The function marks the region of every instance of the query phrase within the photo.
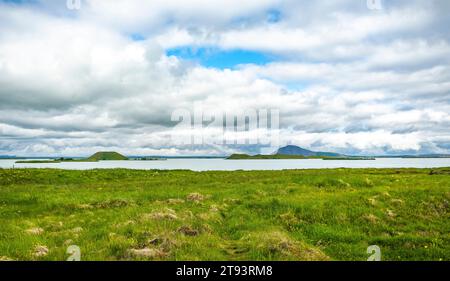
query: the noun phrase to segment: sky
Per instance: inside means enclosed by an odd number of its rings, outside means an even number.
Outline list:
[[[0,0],[0,155],[37,156],[85,156],[97,151],[112,150],[128,155],[226,155],[232,153],[259,153],[267,144],[179,143],[176,138],[194,133],[177,125],[172,116],[179,109],[194,113],[196,103],[208,110],[237,116],[247,109],[276,109],[279,113],[279,127],[276,131],[280,145],[293,144],[309,149],[359,155],[376,155],[450,153],[450,2],[445,0],[418,1],[412,0],[349,0],[327,1],[273,0],[114,0],[81,0],[79,6],[60,0]],[[205,124],[212,131],[218,128]]]

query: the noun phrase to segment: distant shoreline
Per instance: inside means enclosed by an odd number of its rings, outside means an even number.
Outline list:
[[[99,160],[102,161],[159,161],[175,159],[213,159],[236,160],[335,160],[335,161],[339,160],[343,161],[350,160],[364,160],[389,159],[449,159],[450,156],[385,156],[363,157],[338,157],[332,158],[304,156],[292,157],[268,157],[270,156],[263,157],[255,155],[251,156],[249,155],[248,157],[234,158],[224,156],[222,157],[198,157],[194,156],[186,157],[163,157],[156,159],[136,159],[132,158],[125,160]],[[66,162],[99,162],[97,161],[90,161],[85,159],[69,160],[64,160],[62,161],[57,158],[49,157],[40,157],[36,158],[32,157],[19,157],[17,158],[0,158],[0,160],[15,160],[17,164],[57,163]]]

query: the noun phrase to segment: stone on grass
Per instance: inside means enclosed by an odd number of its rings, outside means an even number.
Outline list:
[[[49,250],[46,246],[40,245],[39,245],[35,247],[34,256],[37,257],[43,257],[48,255]]]
[[[41,235],[44,231],[45,230],[39,227],[34,227],[36,228],[32,228],[25,231],[29,234],[36,235]]]
[[[205,198],[205,196],[199,193],[192,193],[187,196],[187,200],[195,202],[199,202],[204,200]]]

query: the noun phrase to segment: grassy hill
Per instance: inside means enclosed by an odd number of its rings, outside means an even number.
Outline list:
[[[81,259],[85,261],[98,260],[218,260],[222,261],[245,260],[368,260],[367,247],[374,244],[380,247],[383,260],[450,260],[450,168],[440,169],[336,169],[265,171],[218,171],[202,172],[180,171],[140,171],[123,169],[75,171],[51,169],[0,169],[0,260],[66,260],[68,245],[78,245],[81,249]]]
[[[16,161],[16,163],[21,164],[34,164],[51,163],[72,162],[95,162],[99,161],[116,160],[129,160],[128,158],[116,152],[98,152],[87,158],[79,158],[81,159],[75,158],[61,158],[45,160],[28,160]]]
[[[115,152],[98,152],[87,158],[88,161],[92,161],[111,160],[128,160],[128,158],[124,156],[119,153]]]

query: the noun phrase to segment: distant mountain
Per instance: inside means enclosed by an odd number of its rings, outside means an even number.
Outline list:
[[[258,155],[238,154],[233,154],[228,157],[225,159],[232,160],[242,160],[269,159],[321,159],[320,157],[314,156],[291,155],[274,154],[272,155],[264,155],[258,154]]]
[[[343,155],[338,153],[324,152],[317,152],[309,150],[293,145],[288,145],[277,150],[276,154],[283,155],[287,155],[308,156],[325,156],[334,157],[345,156]]]
[[[124,156],[119,153],[115,152],[98,152],[87,158],[88,161],[92,161],[111,160],[128,160],[128,158]]]
[[[7,155],[0,155],[0,159],[15,159],[16,157],[17,156]]]
[[[384,156],[377,156],[375,157],[384,158],[422,158],[450,158],[450,154],[420,154],[418,155],[406,155]]]

